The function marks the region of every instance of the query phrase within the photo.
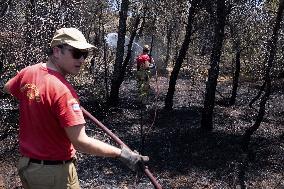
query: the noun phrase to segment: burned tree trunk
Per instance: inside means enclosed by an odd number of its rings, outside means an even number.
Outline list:
[[[4,53],[4,50],[1,49],[0,52],[1,53],[0,56],[0,73],[1,75],[4,67],[4,64],[6,57]]]
[[[237,47],[236,50],[236,55],[235,59],[236,57],[235,64],[235,70],[233,78],[233,85],[232,92],[229,104],[232,105],[234,105],[236,100],[238,85],[239,81],[240,69],[240,58],[241,52],[239,47]]]
[[[264,81],[258,92],[258,94],[250,101],[249,106],[251,108],[253,108],[253,104],[260,98],[265,89],[266,85],[266,81]]]
[[[187,26],[186,28],[186,32],[184,40],[179,52],[177,59],[170,77],[169,86],[165,101],[165,109],[169,110],[172,109],[173,103],[173,98],[175,90],[176,81],[181,67],[184,59],[186,55],[187,51],[189,47],[190,40],[192,33],[192,25],[193,21],[197,6],[200,1],[201,0],[193,0],[191,5],[189,9]]]
[[[267,64],[265,70],[265,75],[264,80],[265,78],[264,85],[264,94],[261,98],[260,105],[257,117],[255,122],[253,126],[247,129],[244,135],[243,134],[242,146],[242,150],[247,151],[251,137],[255,131],[259,128],[265,114],[265,107],[270,95],[271,87],[271,76],[270,74],[274,59],[276,52],[276,48],[278,37],[278,33],[282,19],[283,12],[284,6],[284,0],[281,0],[278,8],[277,15],[271,39],[270,43],[269,41],[267,52],[269,52],[269,55]]]
[[[167,67],[169,63],[171,50],[172,43],[173,27],[173,21],[169,21],[171,22],[167,23],[167,30],[166,35],[167,33],[166,37],[167,41],[166,46],[166,52],[165,63],[165,67]]]
[[[135,19],[132,31],[129,42],[127,52],[127,54],[123,62],[122,69],[120,76],[119,83],[120,81],[120,85],[121,85],[124,79],[125,73],[126,73],[126,69],[128,65],[131,58],[132,53],[132,49],[133,43],[137,33],[138,27],[140,23],[140,18],[137,14],[137,17]]]
[[[219,74],[219,65],[222,49],[222,45],[224,37],[224,29],[225,25],[226,13],[225,0],[218,0],[217,3],[217,16],[216,21],[214,38],[213,47],[210,60],[210,66],[208,78],[206,85],[206,89],[205,96],[203,111],[202,110],[201,128],[206,131],[211,131],[213,128],[213,112],[215,101],[215,95],[217,83],[217,81]]]
[[[110,96],[108,100],[108,105],[113,106],[117,105],[119,98],[120,81],[122,69],[123,60],[124,56],[124,48],[126,31],[127,22],[126,24],[127,18],[127,14],[129,6],[129,0],[122,0],[121,5],[121,9],[119,13],[119,20],[118,33],[118,37],[116,53],[116,57],[115,61],[113,74],[111,84],[111,89]]]

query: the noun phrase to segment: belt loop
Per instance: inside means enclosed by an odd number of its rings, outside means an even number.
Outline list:
[[[44,165],[44,160],[41,160],[41,165]]]

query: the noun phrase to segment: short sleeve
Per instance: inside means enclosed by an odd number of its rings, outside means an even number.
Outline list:
[[[70,92],[68,92],[61,96],[56,103],[55,108],[56,115],[57,115],[61,126],[64,127],[68,127],[86,123],[81,109],[80,107],[79,100],[78,100],[76,95],[75,95]]]
[[[8,89],[11,94],[12,95],[18,99],[19,101],[20,99],[20,89],[21,81],[22,71],[20,72],[15,76],[8,81]]]

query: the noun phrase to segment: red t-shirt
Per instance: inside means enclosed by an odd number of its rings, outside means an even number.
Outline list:
[[[143,67],[142,63],[143,65],[147,60],[150,64],[150,59],[151,59],[149,55],[147,54],[142,54],[138,56],[136,60],[137,64],[137,66],[138,70],[142,65]]]
[[[27,67],[22,70],[13,78],[9,84],[9,92],[19,100],[20,114],[20,129],[19,133],[20,143],[20,151],[22,155],[32,158],[44,160],[67,160],[74,156],[76,152],[65,132],[64,127],[68,127],[86,123],[79,105],[77,94],[73,88],[60,73],[43,67],[42,63],[40,63],[35,65]]]

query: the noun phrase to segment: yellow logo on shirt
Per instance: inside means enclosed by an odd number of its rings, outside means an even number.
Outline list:
[[[36,85],[32,84],[26,84],[22,87],[21,87],[20,91],[22,92],[26,92],[26,94],[27,98],[31,100],[36,100],[34,101],[39,102],[41,101],[39,91]]]

